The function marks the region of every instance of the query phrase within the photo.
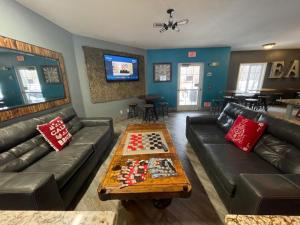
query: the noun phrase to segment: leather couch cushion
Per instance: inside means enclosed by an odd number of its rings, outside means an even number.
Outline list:
[[[232,144],[222,144],[224,145],[216,144],[205,144],[205,158],[208,162],[206,164],[210,167],[209,170],[213,173],[215,178],[218,180],[219,184],[226,190],[229,195],[233,195],[235,190],[236,185],[236,181],[239,176],[239,174],[243,173],[268,174],[273,174],[280,173],[277,169],[270,164],[266,162],[253,152],[247,153],[241,151],[236,147]]]
[[[212,123],[213,124],[191,124],[191,130],[197,138],[202,144],[207,144],[211,143],[220,144],[224,144],[228,142],[224,139],[225,134],[217,125]]]
[[[79,118],[76,115],[73,119],[66,123],[67,128],[69,132],[73,135],[83,127],[83,125]]]
[[[110,127],[108,126],[96,126],[92,127],[85,127],[80,130],[75,134],[73,136],[71,142],[72,145],[76,145],[89,144],[93,145],[94,150],[95,149],[97,149],[100,147],[102,138],[110,132]]]
[[[296,124],[292,123],[288,121],[277,118],[264,114],[262,114],[258,120],[267,123],[268,125],[266,132],[277,138],[293,145],[299,149],[300,152],[300,126]]]
[[[18,145],[13,148],[12,148],[6,152],[0,153],[0,172],[18,172],[23,170],[40,159],[41,158],[49,153],[52,149],[50,145],[46,142],[42,136],[43,135],[39,135],[35,137]]]
[[[222,129],[226,132],[228,132],[238,115],[241,115],[249,119],[257,120],[261,114],[259,112],[251,110],[241,105],[234,103],[228,103],[222,112],[217,120],[217,123],[221,129]]]
[[[9,126],[2,128],[0,128],[0,153],[6,151],[11,148],[37,135],[39,131],[35,130],[37,125],[42,123],[43,122],[39,119],[34,118],[25,121],[19,122]]]
[[[264,135],[258,143],[254,150],[258,155],[274,166],[280,170],[285,173],[298,174],[300,174],[300,150],[296,148],[296,147],[269,134],[265,135]]]
[[[39,118],[42,122],[40,123],[47,123],[52,120],[58,116],[60,116],[65,123],[66,123],[73,119],[76,115],[76,113],[72,107],[68,106],[69,107],[64,107],[64,108],[49,114],[44,115],[39,117]]]
[[[68,181],[77,171],[93,153],[92,146],[90,145],[75,145],[69,144],[71,145],[66,146],[63,151],[57,152],[53,151],[48,154],[37,162],[24,170],[24,172],[43,172],[53,174],[57,183],[59,188],[62,188]]]

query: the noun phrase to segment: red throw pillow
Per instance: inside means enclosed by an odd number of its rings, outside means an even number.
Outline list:
[[[250,152],[264,132],[267,126],[267,124],[263,123],[259,123],[252,120],[239,115],[235,121],[231,128],[228,132],[225,137],[225,139],[234,143],[237,147],[246,152]]]
[[[68,143],[72,136],[67,129],[66,126],[63,121],[60,117],[56,117],[56,118],[52,120],[48,123],[40,125],[37,126],[37,129],[42,135],[45,139],[55,150],[56,151],[61,151],[66,144]]]

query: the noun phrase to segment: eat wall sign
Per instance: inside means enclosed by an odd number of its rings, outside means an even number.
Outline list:
[[[286,68],[285,69],[284,61],[278,61],[272,62],[269,78],[299,78],[299,60],[293,60],[290,65]]]

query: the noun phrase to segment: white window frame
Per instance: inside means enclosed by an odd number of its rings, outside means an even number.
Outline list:
[[[241,73],[241,67],[246,65],[250,66],[247,77],[246,86],[246,90],[240,93],[248,93],[254,91],[248,89],[249,80],[251,68],[253,66],[259,66],[257,65],[263,66],[262,73],[260,74],[260,78],[258,82],[259,82],[258,85],[257,90],[260,90],[262,88],[265,76],[267,66],[267,62],[264,62],[260,63],[241,63],[239,66],[239,70],[237,82],[236,86],[236,90],[241,91],[238,89]]]

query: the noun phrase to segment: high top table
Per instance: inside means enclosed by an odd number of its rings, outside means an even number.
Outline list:
[[[162,97],[158,95],[141,95],[139,96],[138,97],[138,98],[144,100],[145,102],[145,104],[152,104],[153,106],[153,108],[156,120],[158,120],[158,113],[157,113],[155,101],[159,100]]]

